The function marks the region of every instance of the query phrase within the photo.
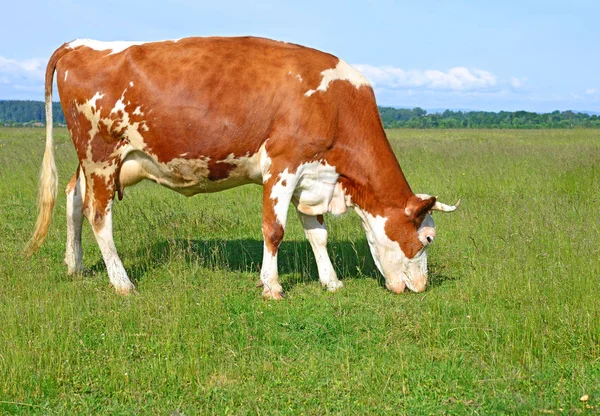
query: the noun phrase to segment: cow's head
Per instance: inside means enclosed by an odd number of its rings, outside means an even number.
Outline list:
[[[426,250],[436,237],[435,225],[430,213],[435,210],[446,212],[452,212],[459,206],[460,200],[453,206],[440,203],[436,198],[421,194],[410,196],[405,207],[386,208],[383,215],[374,216],[358,207],[354,207],[361,218],[366,232],[368,243],[376,265],[385,278],[387,288],[396,293],[402,293],[406,287],[415,292],[421,292],[425,290],[427,282],[427,255]]]

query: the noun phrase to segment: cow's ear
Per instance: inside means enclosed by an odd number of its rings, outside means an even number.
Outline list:
[[[436,197],[430,197],[423,199],[415,195],[410,198],[407,203],[405,210],[406,215],[413,221],[416,220],[421,219],[432,209],[436,202]]]

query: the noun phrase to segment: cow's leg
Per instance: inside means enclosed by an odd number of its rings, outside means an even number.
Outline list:
[[[282,299],[283,295],[282,287],[279,283],[278,278],[277,253],[284,234],[288,210],[297,180],[294,174],[283,173],[275,178],[271,178],[264,186],[263,201],[263,217],[262,228],[264,239],[264,243],[263,260],[261,270],[261,281],[263,288],[263,297],[267,299]]]
[[[91,181],[92,185],[89,184],[89,177],[84,206],[84,213],[88,219],[91,225],[105,263],[111,284],[120,295],[127,295],[134,292],[135,287],[129,279],[121,261],[117,253],[113,238],[112,215],[112,207],[115,189],[113,181],[107,181],[113,186],[107,186],[107,182],[102,179],[96,179]]]
[[[304,229],[305,235],[311,246],[316,260],[320,283],[330,291],[336,291],[343,287],[343,283],[338,279],[335,271],[329,257],[326,246],[328,237],[327,229],[322,215],[313,216],[304,214],[297,210],[297,212]]]
[[[81,237],[83,218],[83,196],[82,192],[85,191],[85,179],[78,166],[76,173],[66,187],[67,204],[66,209],[67,236],[65,257],[64,261],[67,266],[68,275],[83,272],[82,256]]]

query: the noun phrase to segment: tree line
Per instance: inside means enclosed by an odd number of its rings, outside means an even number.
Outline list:
[[[385,128],[491,128],[514,129],[559,128],[575,128],[579,127],[594,128],[600,128],[600,116],[570,111],[556,111],[549,113],[539,113],[523,111],[510,112],[506,111],[495,112],[475,111],[458,111],[446,110],[442,113],[429,113],[421,108],[405,109],[399,109],[388,107],[378,107]]]
[[[380,114],[385,128],[520,128],[524,129],[547,128],[575,128],[579,127],[594,128],[600,128],[600,116],[570,111],[556,111],[549,113],[539,113],[523,111],[510,112],[458,111],[447,110],[442,113],[430,113],[419,107],[411,109],[400,109],[389,107],[379,107]],[[12,126],[35,125],[39,126],[45,124],[45,112],[44,103],[40,101],[34,101],[0,100],[0,125]],[[62,125],[66,123],[60,104],[56,102],[53,105],[53,122],[58,125]]]
[[[0,100],[0,125],[17,126],[40,123],[45,124],[45,107],[44,102],[38,101],[6,100]],[[56,102],[53,105],[53,122],[56,124],[66,124],[60,103]]]

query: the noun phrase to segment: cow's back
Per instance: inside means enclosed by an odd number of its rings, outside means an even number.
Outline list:
[[[335,67],[339,59],[331,55],[308,48],[276,41],[249,37],[245,38],[190,38],[177,41],[152,42],[131,46],[114,54],[112,49],[97,50],[82,45],[63,57],[57,66],[57,79],[62,102],[67,118],[79,119],[85,130],[97,130],[80,117],[87,102],[95,107],[94,114],[87,117],[90,124],[98,123],[98,133],[120,138],[129,126],[139,123],[137,128],[143,137],[143,143],[132,143],[133,147],[144,147],[162,162],[167,162],[184,154],[188,158],[209,157],[222,160],[232,153],[236,156],[255,152],[272,132],[287,129],[294,131],[332,129],[322,124],[332,121],[326,115],[332,102],[324,103],[324,97],[306,96],[306,92],[320,85],[323,71]],[[98,49],[102,45],[90,44]]]

